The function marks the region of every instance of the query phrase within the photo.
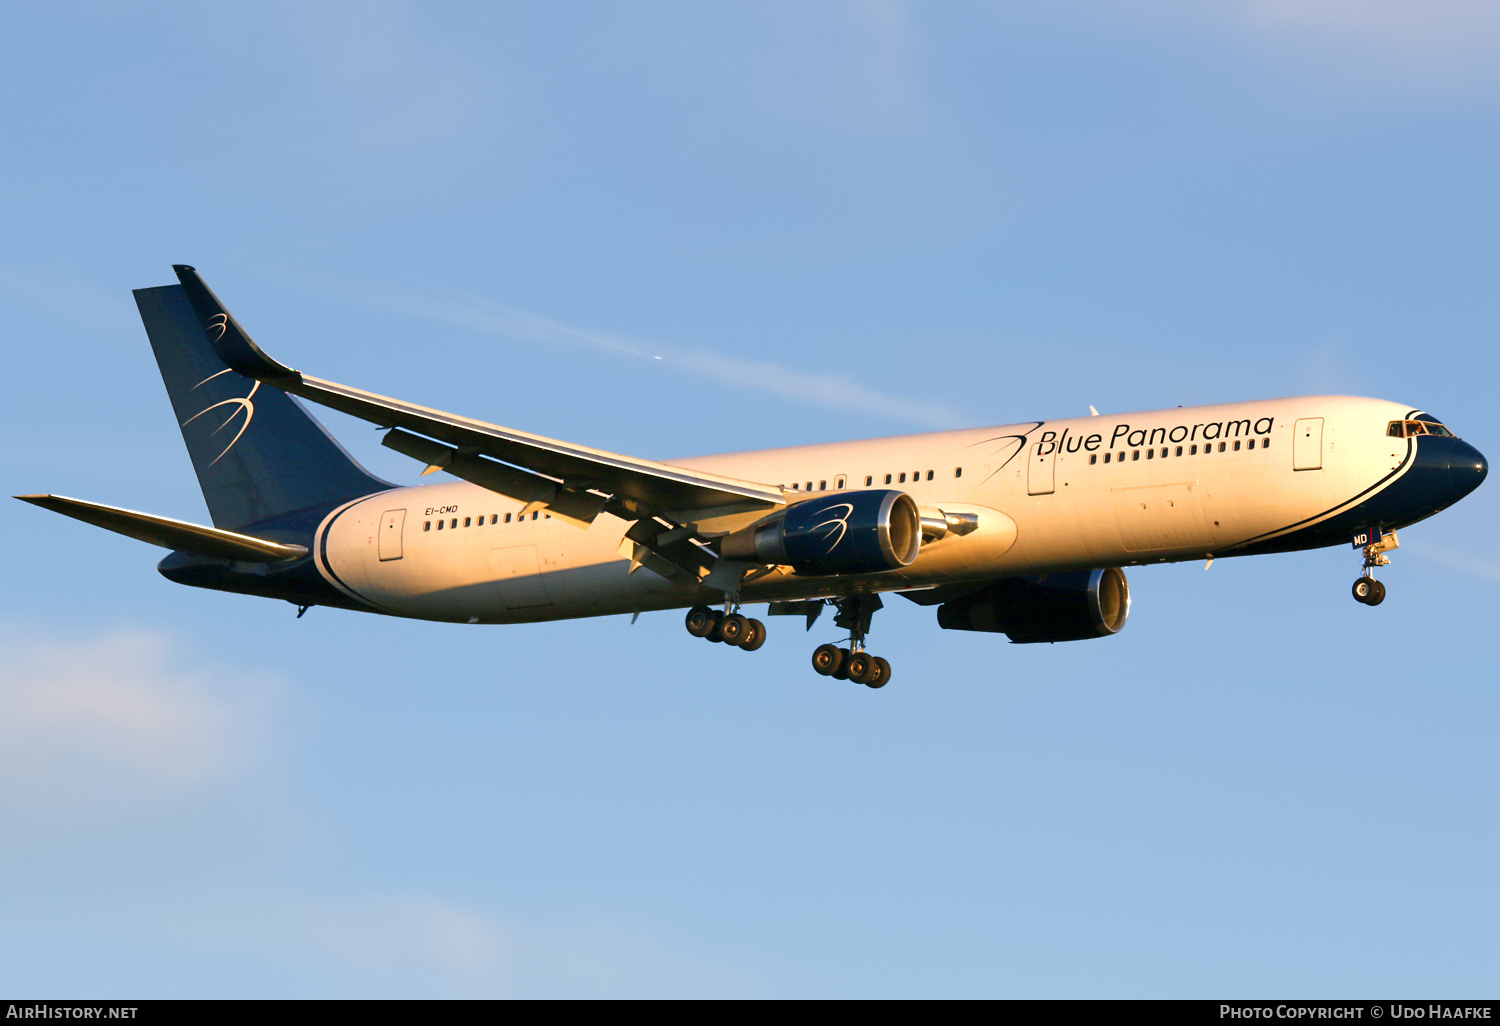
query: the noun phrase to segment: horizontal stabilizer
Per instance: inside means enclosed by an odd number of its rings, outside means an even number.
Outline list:
[[[239,533],[65,497],[43,494],[15,496],[22,500],[126,536],[170,549],[249,562],[275,562],[295,559],[308,554],[305,546],[278,543]]]

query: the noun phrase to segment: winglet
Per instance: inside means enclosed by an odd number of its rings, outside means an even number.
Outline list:
[[[174,270],[218,357],[232,369],[244,376],[277,384],[298,382],[301,378],[300,372],[279,363],[265,354],[248,335],[191,265],[173,265]]]

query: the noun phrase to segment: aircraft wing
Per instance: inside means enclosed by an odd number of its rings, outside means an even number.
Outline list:
[[[256,345],[190,265],[173,266],[220,359],[236,372],[311,401],[391,429],[383,442],[389,447],[536,508],[543,508],[586,527],[603,508],[629,518],[654,515],[722,515],[781,507],[786,502],[779,487],[706,473],[573,444],[436,410],[302,374],[270,358]]]

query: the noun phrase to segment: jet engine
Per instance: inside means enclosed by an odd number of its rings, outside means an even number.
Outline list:
[[[727,558],[790,566],[797,574],[814,576],[880,572],[910,565],[918,555],[922,539],[922,521],[916,502],[906,493],[893,490],[864,490],[834,493],[792,504],[778,518],[746,528],[723,538],[720,552]]]
[[[938,622],[941,628],[1005,633],[1014,644],[1081,640],[1112,635],[1124,628],[1131,604],[1126,574],[1117,567],[1000,580],[963,598],[946,602],[938,608]]]

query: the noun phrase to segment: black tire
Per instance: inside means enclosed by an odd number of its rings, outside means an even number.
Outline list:
[[[748,652],[757,650],[765,643],[767,632],[765,625],[757,619],[752,618],[747,621],[750,631],[745,640],[740,643],[741,649]]]
[[[685,619],[685,626],[688,632],[695,637],[706,637],[713,627],[713,611],[707,607],[699,605],[689,610]]]
[[[860,684],[866,684],[878,674],[879,668],[873,657],[864,652],[852,653],[846,665],[846,671],[848,679]]]
[[[721,632],[721,628],[723,619],[723,614],[718,612],[711,612],[712,625],[709,631],[704,637],[709,641],[713,643],[722,643],[724,639]]]
[[[841,662],[839,668],[829,675],[838,680],[849,680],[849,661],[852,655],[851,651],[847,648],[838,648],[841,655]]]
[[[1365,600],[1367,605],[1377,606],[1385,599],[1386,591],[1384,584],[1377,580],[1372,582],[1373,588],[1370,597]]]
[[[719,628],[719,634],[724,643],[737,646],[747,638],[749,628],[747,619],[738,613],[730,613],[721,620]]]
[[[1374,592],[1374,588],[1377,583],[1374,579],[1362,576],[1355,581],[1352,587],[1352,594],[1356,601],[1366,604],[1370,604],[1370,597]]]
[[[828,676],[834,676],[843,667],[845,652],[833,644],[825,644],[815,649],[812,658],[812,664],[815,671],[821,675]]]
[[[865,682],[867,687],[878,688],[885,686],[891,679],[891,667],[889,662],[882,657],[875,657],[874,662],[878,665],[879,673],[870,680]]]

